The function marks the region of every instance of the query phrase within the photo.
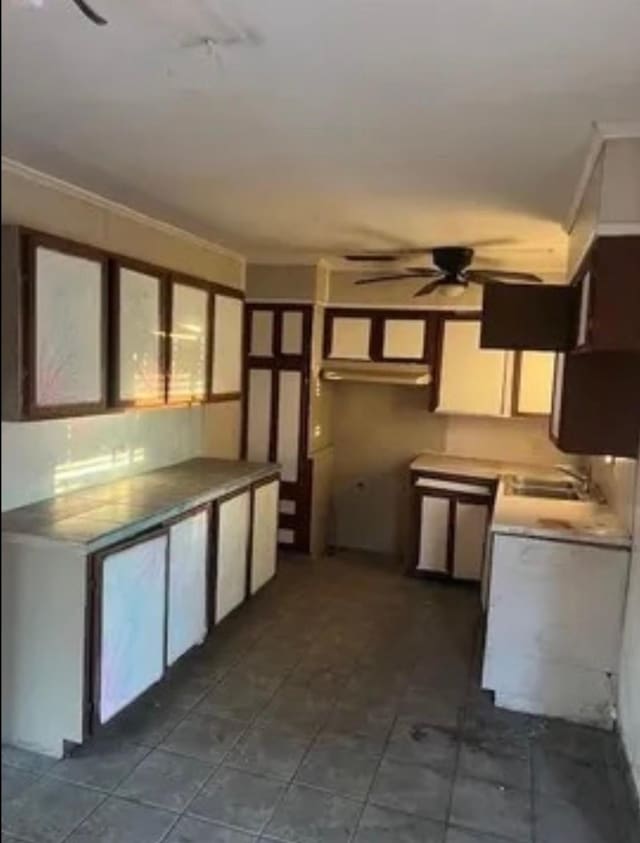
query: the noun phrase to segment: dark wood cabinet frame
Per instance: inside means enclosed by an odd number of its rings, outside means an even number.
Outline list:
[[[108,296],[109,277],[108,260],[104,254],[89,247],[66,239],[31,231],[23,230],[20,245],[22,270],[23,300],[22,314],[24,343],[22,364],[24,389],[23,394],[23,414],[26,419],[41,420],[103,413],[108,410]],[[101,289],[100,362],[101,398],[97,401],[68,404],[44,405],[37,404],[36,387],[37,370],[36,275],[36,252],[39,247],[64,254],[90,260],[101,265]]]
[[[16,332],[16,344],[21,345],[16,387],[19,397],[19,410],[11,409],[5,420],[41,420],[110,413],[134,406],[159,407],[168,405],[171,347],[169,335],[171,320],[171,288],[176,283],[198,287],[208,293],[206,373],[206,393],[196,401],[171,401],[170,406],[241,399],[241,391],[217,396],[211,392],[211,380],[215,295],[222,295],[244,301],[244,292],[236,288],[175,272],[154,264],[68,239],[20,226],[5,226],[17,232],[20,292],[9,303],[19,305],[20,330]],[[36,401],[36,348],[37,334],[35,300],[36,291],[35,254],[38,246],[100,263],[102,270],[102,319],[100,333],[102,398],[96,402],[47,406],[38,405]],[[161,280],[160,302],[162,339],[161,346],[161,374],[164,381],[163,401],[139,404],[134,400],[124,400],[120,394],[119,373],[119,267],[133,269]],[[7,406],[13,408],[16,402],[13,398],[7,401]]]
[[[410,529],[410,557],[406,572],[409,576],[426,579],[444,580],[464,584],[476,584],[477,580],[467,580],[454,577],[456,508],[460,502],[487,507],[489,517],[493,509],[497,487],[497,481],[453,474],[418,471],[411,473],[412,518]],[[419,569],[421,506],[424,497],[429,497],[448,500],[449,504],[447,532],[447,571],[442,572]],[[415,486],[418,478],[428,478],[434,481],[465,483],[486,487],[491,494],[487,496],[462,491]],[[482,553],[486,552],[486,537]]]
[[[313,305],[274,303],[247,304],[245,308],[243,388],[241,455],[246,460],[248,445],[248,378],[250,369],[261,369],[271,372],[271,405],[268,460],[277,463],[277,443],[279,396],[279,374],[283,371],[296,371],[301,373],[300,439],[299,444],[298,478],[296,482],[280,481],[280,498],[295,502],[295,514],[279,514],[279,527],[294,530],[294,543],[282,546],[306,554],[310,547],[312,475],[312,461],[309,457],[309,435],[310,377]],[[252,313],[260,311],[272,312],[274,316],[272,339],[272,354],[268,356],[250,355]],[[302,353],[298,355],[282,354],[282,321],[284,312],[297,312],[302,314],[303,321],[302,340]]]

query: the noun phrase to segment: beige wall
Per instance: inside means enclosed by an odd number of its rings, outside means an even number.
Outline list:
[[[567,462],[567,457],[556,450],[548,440],[546,418],[500,419],[448,417],[427,412],[427,391],[410,387],[349,383],[333,384],[333,442],[334,448],[333,527],[335,544],[340,547],[359,548],[381,553],[399,553],[405,549],[409,510],[408,464],[421,452],[431,450],[473,457],[522,461],[537,464]]]
[[[195,408],[139,410],[101,416],[32,423],[2,423],[2,508],[7,509],[70,490],[174,463],[203,453],[235,457],[238,453],[240,406],[235,402]],[[207,279],[244,289],[244,260],[201,239],[180,233],[171,227],[133,213],[45,176],[3,165],[2,223],[18,223]]]
[[[247,280],[246,293],[249,300],[265,300],[297,302],[314,302],[316,298],[317,272],[315,266],[295,265],[248,264],[246,276]]]

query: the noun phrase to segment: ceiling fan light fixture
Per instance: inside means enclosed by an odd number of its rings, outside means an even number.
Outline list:
[[[467,288],[465,284],[454,282],[449,283],[441,283],[438,288],[438,291],[448,298],[457,298],[463,295]]]

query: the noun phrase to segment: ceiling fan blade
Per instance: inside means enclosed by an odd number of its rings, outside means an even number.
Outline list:
[[[508,281],[523,281],[533,283],[544,283],[541,278],[531,273],[512,271],[494,270],[488,269],[486,270],[470,270],[465,274],[468,279],[477,283]],[[484,279],[483,281],[478,279]]]
[[[436,268],[428,267],[407,267],[405,271],[418,274],[426,278],[432,277],[433,278],[442,276],[442,271]]]
[[[95,12],[88,4],[85,0],[71,0],[83,14],[96,25],[102,26],[107,24],[107,20]]]
[[[387,281],[408,279],[415,278],[424,278],[425,276],[421,273],[417,273],[402,273],[369,277],[362,278],[355,281],[355,285],[363,285]]]
[[[379,253],[368,253],[366,254],[355,254],[345,255],[344,259],[354,262],[363,261],[388,262],[396,261],[399,257],[395,254]]]
[[[414,292],[414,297],[419,297],[431,294],[431,293],[436,291],[440,285],[442,278],[430,282],[424,286],[419,289],[415,294]]]

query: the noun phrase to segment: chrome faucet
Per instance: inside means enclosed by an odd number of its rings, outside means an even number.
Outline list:
[[[581,471],[572,466],[564,465],[558,465],[554,466],[557,470],[562,472],[578,482],[580,491],[586,495],[590,494],[592,490],[592,472],[591,467],[588,463]]]

